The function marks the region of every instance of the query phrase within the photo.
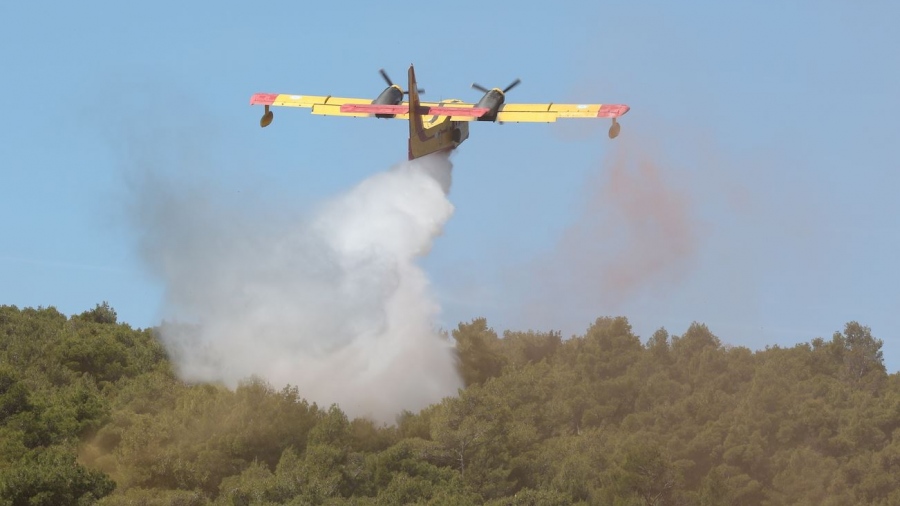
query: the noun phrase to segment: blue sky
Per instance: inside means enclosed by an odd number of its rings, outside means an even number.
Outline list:
[[[310,6],[295,2],[52,2],[36,0],[0,4],[0,92],[4,97],[0,127],[0,214],[5,219],[0,251],[0,304],[53,307],[72,315],[107,299],[133,327],[158,324],[164,287],[145,269],[135,247],[137,232],[123,217],[129,198],[120,161],[125,137],[137,136],[164,161],[174,145],[189,146],[203,162],[203,175],[239,198],[244,193],[264,194],[295,209],[320,201],[405,158],[406,125],[400,122],[314,117],[298,110],[278,110],[271,128],[258,128],[259,110],[247,104],[254,91],[374,97],[384,86],[376,71],[383,67],[399,81],[412,61],[427,98],[479,99],[470,83],[503,87],[518,76],[523,82],[508,99],[526,102],[617,102],[632,105],[618,140],[606,140],[607,124],[507,125],[474,124],[470,138],[454,156],[453,218],[424,263],[443,308],[442,326],[484,315],[496,329],[556,328],[579,333],[598,315],[626,315],[644,339],[661,326],[678,335],[693,321],[704,322],[726,343],[754,348],[827,337],[851,320],[861,321],[882,339],[889,371],[900,369],[900,198],[900,125],[899,3],[882,1],[711,2],[421,2],[417,3],[339,2]],[[569,264],[562,238],[583,237],[582,248],[602,256],[627,242],[628,229],[581,229],[614,212],[605,207],[615,160],[650,163],[663,192],[679,201],[691,243],[680,250],[664,239],[636,245],[642,255],[655,248],[661,266],[621,293],[609,291],[586,255]],[[528,300],[561,277],[580,280],[551,293],[554,310],[539,318]]]

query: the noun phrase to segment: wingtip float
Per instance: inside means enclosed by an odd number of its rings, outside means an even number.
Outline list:
[[[475,83],[471,86],[485,95],[475,104],[452,99],[435,102],[421,102],[418,96],[425,92],[417,86],[414,68],[411,64],[408,71],[408,86],[406,90],[394,83],[382,68],[379,72],[388,86],[374,99],[264,93],[257,93],[251,96],[250,105],[264,105],[264,113],[260,120],[260,127],[266,127],[272,123],[274,115],[270,107],[299,107],[311,109],[311,114],[354,117],[370,117],[408,120],[410,128],[409,145],[409,160],[439,151],[455,149],[469,136],[468,123],[472,121],[504,122],[553,122],[561,118],[606,118],[612,121],[608,134],[611,140],[619,135],[621,126],[616,119],[627,113],[631,107],[623,104],[527,104],[505,103],[506,94],[522,82],[518,78],[504,88],[487,88]]]

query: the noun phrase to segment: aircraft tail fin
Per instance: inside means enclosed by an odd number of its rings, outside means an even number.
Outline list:
[[[455,148],[468,137],[468,118],[464,121],[452,121],[453,116],[477,118],[486,113],[487,109],[481,108],[459,107],[447,106],[440,104],[423,107],[420,102],[413,66],[411,65],[408,73],[409,81],[408,85],[409,103],[409,128],[408,155],[411,160],[436,152]]]
[[[408,84],[409,108],[409,160],[415,159],[414,151],[419,151],[414,149],[414,143],[425,137],[425,131],[422,117],[418,112],[420,104],[416,79],[413,65],[410,65],[408,72]]]

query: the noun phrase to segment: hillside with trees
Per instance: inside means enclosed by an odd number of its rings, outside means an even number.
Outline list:
[[[695,323],[679,336],[661,329],[642,342],[625,318],[598,318],[582,335],[564,339],[558,332],[495,332],[483,318],[462,324],[449,334],[456,342],[460,373],[466,385],[457,395],[416,413],[398,413],[396,425],[381,426],[365,419],[349,419],[340,408],[307,402],[301,389],[248,378],[234,390],[211,384],[189,384],[179,380],[154,329],[135,329],[118,321],[115,312],[106,302],[71,318],[51,308],[0,307],[0,506],[129,505],[135,506],[401,504],[574,505],[900,505],[900,375],[886,373],[881,346],[868,327],[852,321],[829,339],[818,338],[792,347],[773,346],[757,351],[726,345],[703,324]]]

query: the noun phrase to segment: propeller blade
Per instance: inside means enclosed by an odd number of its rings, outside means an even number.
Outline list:
[[[417,92],[420,94],[424,94],[425,92],[425,90],[421,88],[417,88]],[[409,94],[409,92],[408,90],[404,90],[403,93],[405,94]]]
[[[522,81],[518,78],[517,77],[511,84],[506,87],[503,91],[504,94],[508,92],[520,83]]]
[[[486,93],[490,91],[490,90],[476,83],[474,83],[472,84],[472,88],[473,88],[484,93]]]
[[[393,82],[391,80],[384,69],[380,69],[379,72],[385,81],[387,82],[388,86],[393,86]]]

